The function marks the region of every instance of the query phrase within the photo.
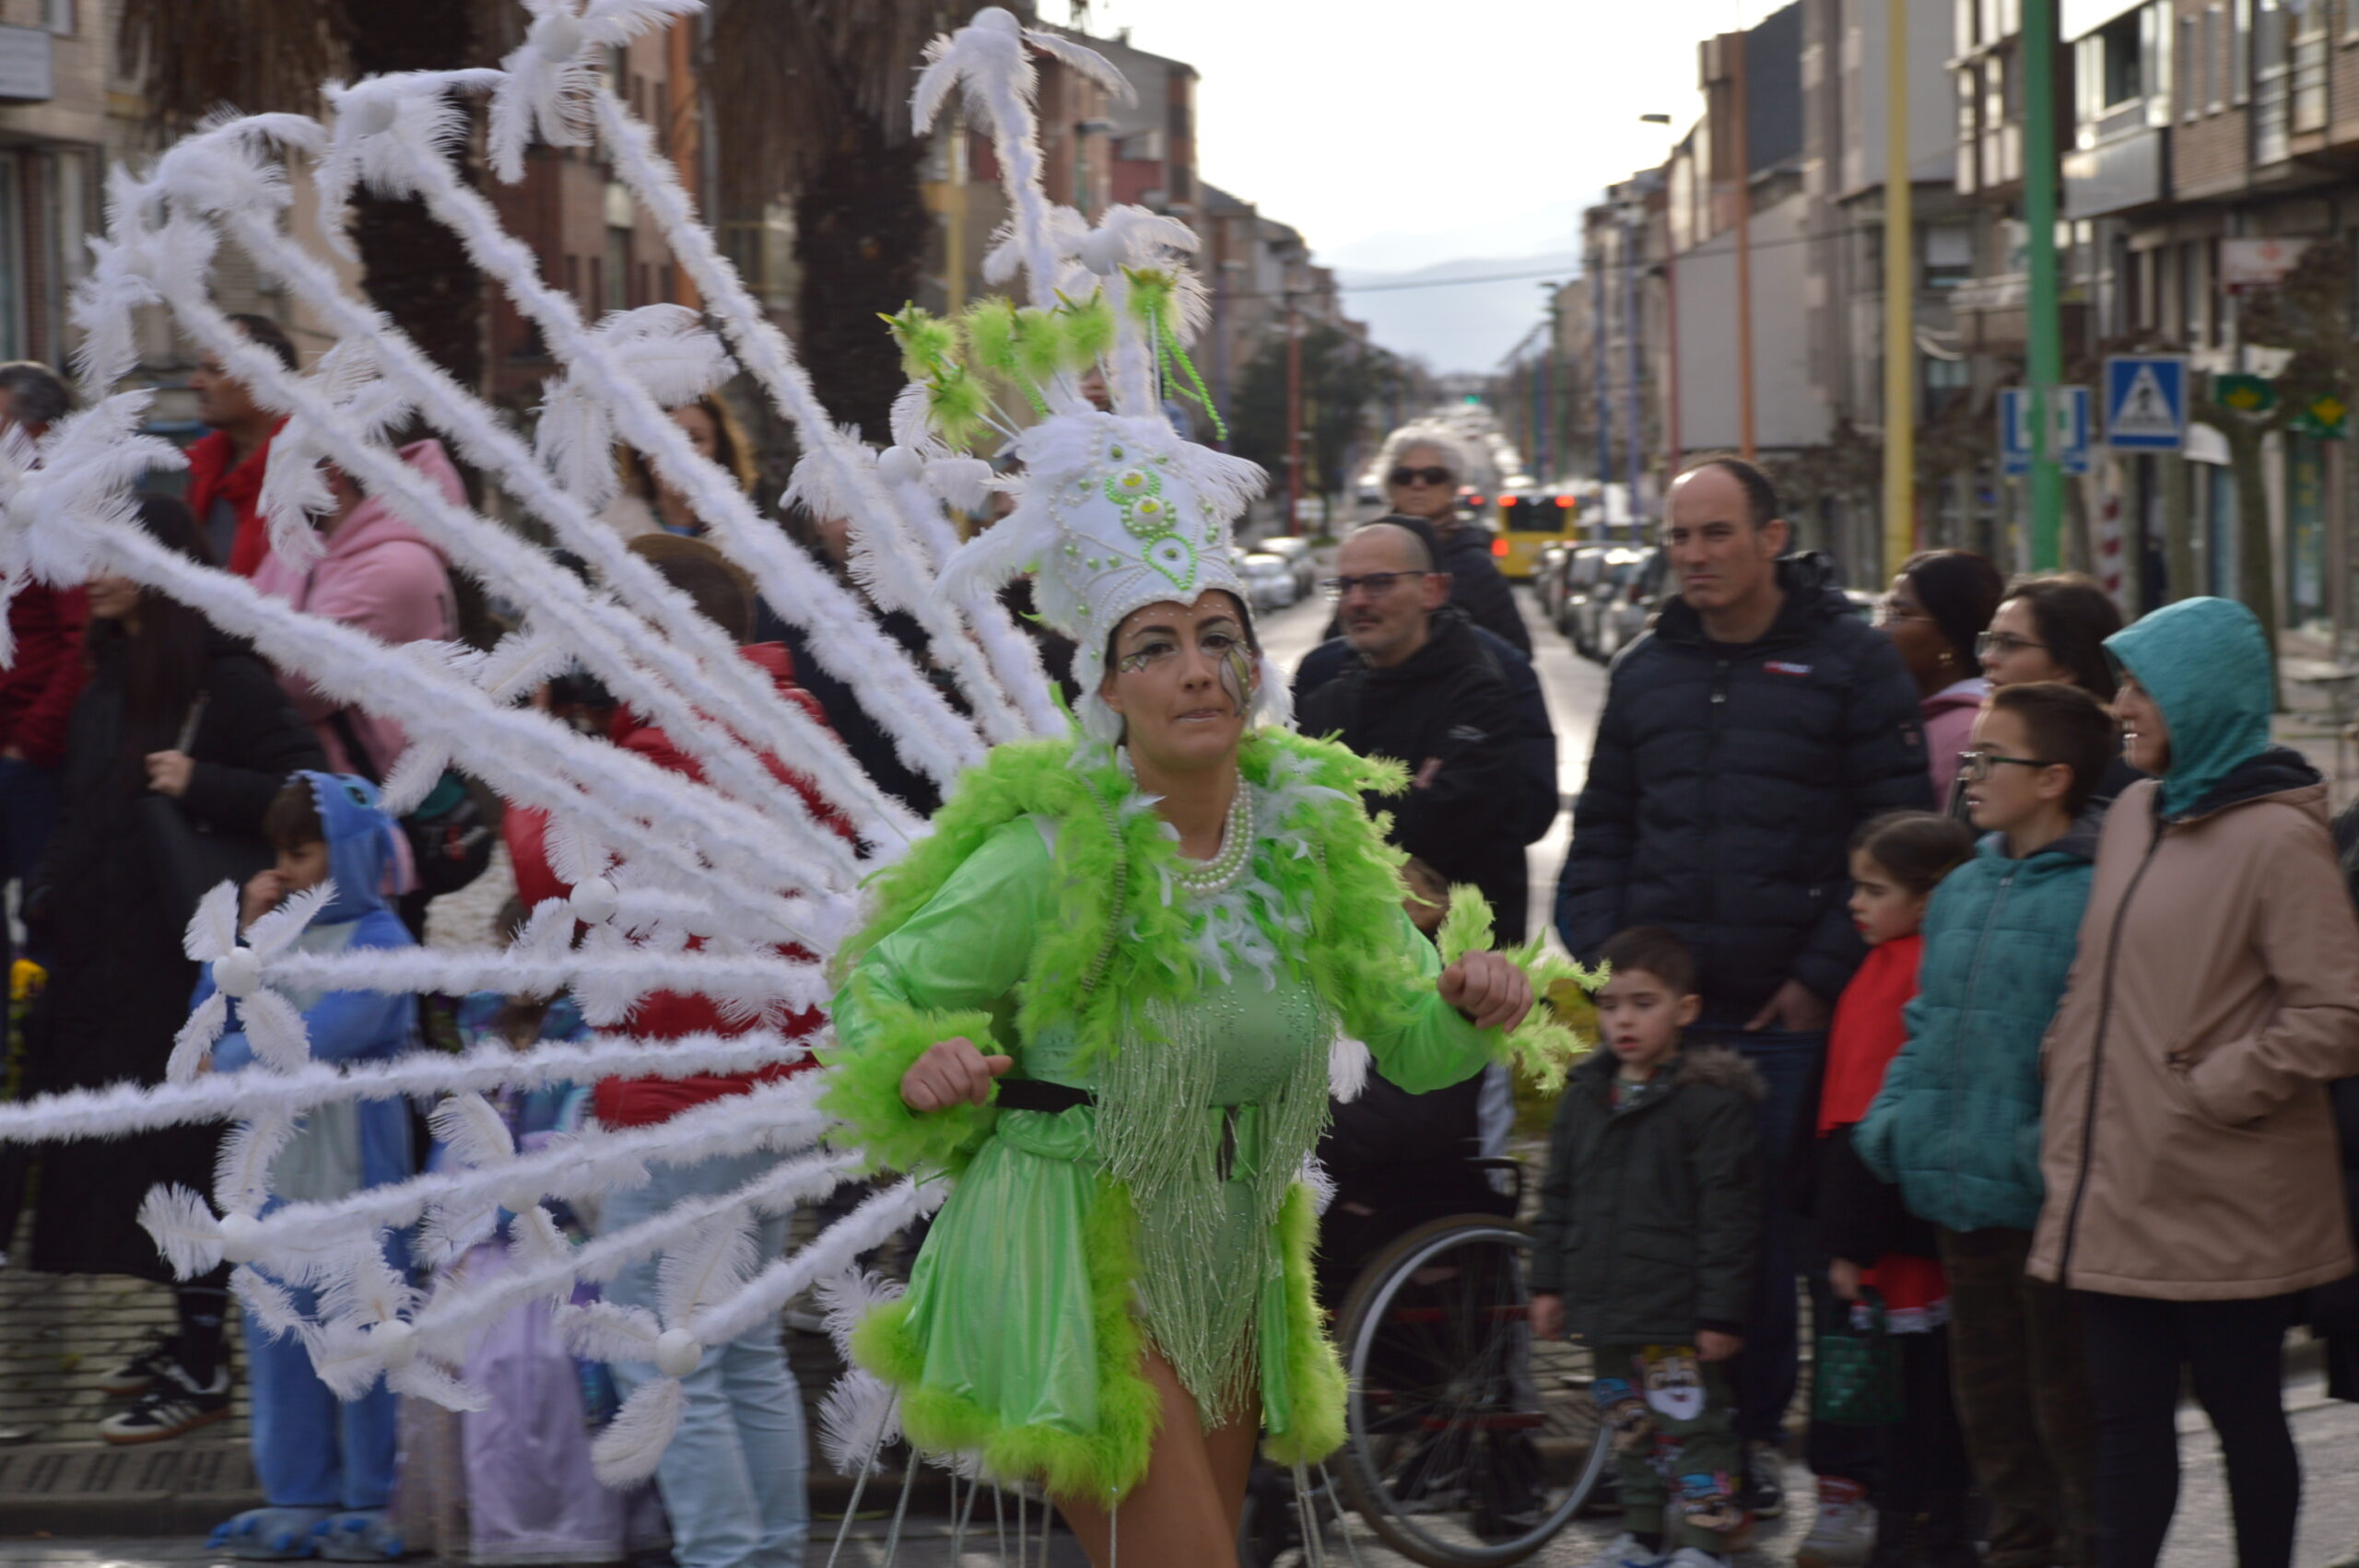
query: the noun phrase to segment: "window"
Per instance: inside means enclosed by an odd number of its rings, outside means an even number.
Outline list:
[[[1943,358],[1929,355],[1922,357],[1922,417],[1928,420],[1938,418],[1946,409],[1967,395],[1971,390],[1972,379],[1970,363],[1964,358]]]
[[[2176,98],[2182,117],[2191,122],[2198,112],[2201,88],[2198,29],[2199,19],[2190,15],[2178,18],[2178,46],[2177,52],[2177,75]]]
[[[76,0],[45,0],[45,26],[52,34],[62,36],[73,36],[77,30]]]
[[[1968,280],[1973,271],[1971,228],[1962,224],[1928,225],[1923,231],[1924,257],[1923,287],[1930,289],[1950,289]]]
[[[605,253],[603,273],[604,287],[599,289],[598,308],[609,311],[624,310],[629,307],[628,296],[631,279],[631,229],[609,226],[605,232]]]
[[[564,258],[563,267],[566,291],[578,303],[582,302],[581,257],[572,253],[567,253]]]
[[[2204,86],[2203,96],[2207,112],[2217,113],[2225,109],[2226,74],[2226,15],[2223,6],[2215,4],[2208,7],[2203,17],[2202,66]]]
[[[2142,97],[2147,88],[2143,79],[2140,30],[2142,12],[2133,12],[2117,19],[2086,41],[2093,68],[2091,109],[2098,114]]]
[[[2250,43],[2253,28],[2253,0],[2231,0],[2226,18],[2229,31],[2230,98],[2235,104],[2243,104],[2248,100],[2251,76]]]

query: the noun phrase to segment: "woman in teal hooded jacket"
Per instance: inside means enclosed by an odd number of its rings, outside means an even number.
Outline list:
[[[2156,1561],[2177,1498],[2177,1406],[2183,1367],[2220,1436],[2242,1568],[2284,1568],[2292,1557],[2300,1490],[2299,1462],[2281,1406],[2283,1337],[2306,1291],[2353,1271],[2328,1081],[2359,1072],[2359,933],[2328,833],[2325,782],[2300,755],[2271,742],[2275,682],[2266,633],[2248,610],[2229,601],[2200,597],[2167,606],[2107,640],[2123,676],[2118,705],[2130,762],[2154,777],[2120,795],[2101,835],[2073,984],[2046,1043],[2042,1165],[2047,1189],[2029,1270],[2071,1290],[2082,1313],[2098,1430],[2098,1560],[2103,1568],[2147,1568]]]

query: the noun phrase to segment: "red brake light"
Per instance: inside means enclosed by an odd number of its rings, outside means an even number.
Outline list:
[[[1480,494],[1473,494],[1468,497],[1469,505],[1479,508],[1485,504],[1485,497]]]
[[[1574,498],[1567,496],[1560,496],[1555,498],[1555,505],[1561,509],[1572,509],[1575,504]]]
[[[1504,537],[1496,537],[1492,541],[1491,549],[1492,553],[1495,556],[1505,557],[1508,553],[1509,547],[1508,541]]]

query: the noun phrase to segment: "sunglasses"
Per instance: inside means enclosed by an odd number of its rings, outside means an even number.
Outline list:
[[[1339,600],[1357,590],[1364,590],[1372,597],[1380,597],[1389,593],[1398,582],[1427,575],[1417,571],[1374,572],[1360,576],[1340,576],[1323,579],[1320,585],[1330,598]]]
[[[1406,486],[1418,484],[1438,486],[1449,483],[1453,477],[1451,471],[1440,466],[1414,467],[1395,467],[1389,474],[1390,483],[1397,486]]]

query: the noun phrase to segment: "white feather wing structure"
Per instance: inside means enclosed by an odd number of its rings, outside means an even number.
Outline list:
[[[217,989],[203,1000],[175,1035],[174,1045],[166,1063],[166,1081],[173,1084],[187,1084],[196,1080],[200,1064],[225,1031],[228,1017],[229,999]]]
[[[658,1271],[658,1303],[664,1323],[683,1328],[701,1311],[734,1293],[750,1275],[757,1260],[751,1216],[734,1208],[710,1217],[664,1251]]]
[[[839,1356],[849,1365],[852,1361],[851,1339],[860,1323],[874,1309],[899,1299],[907,1288],[901,1281],[888,1279],[856,1265],[818,1281],[814,1287],[814,1298]]]
[[[196,963],[211,963],[236,945],[240,892],[235,883],[225,881],[207,890],[200,898],[182,937],[182,949],[187,957]]]
[[[257,919],[248,931],[248,942],[258,956],[266,959],[284,952],[307,928],[318,912],[334,898],[335,888],[332,877],[312,887],[290,895],[275,908]]]
[[[223,1214],[257,1215],[270,1195],[269,1175],[273,1163],[297,1133],[297,1119],[282,1113],[266,1113],[237,1125],[224,1137],[216,1160],[215,1204]]]
[[[257,1059],[277,1071],[291,1071],[309,1062],[310,1038],[300,1012],[284,997],[273,989],[258,989],[240,1001],[240,1013]]]
[[[609,1487],[623,1487],[651,1476],[678,1427],[685,1394],[677,1378],[655,1377],[636,1388],[592,1445],[593,1467],[599,1479]]]

